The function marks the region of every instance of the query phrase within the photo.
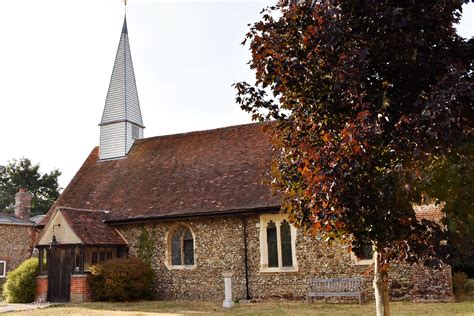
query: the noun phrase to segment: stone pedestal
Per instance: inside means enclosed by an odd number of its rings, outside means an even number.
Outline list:
[[[224,279],[225,295],[225,299],[223,302],[223,307],[226,308],[232,308],[234,305],[234,303],[232,299],[232,287],[231,278],[233,275],[234,274],[230,272],[226,272],[224,273],[223,274]]]

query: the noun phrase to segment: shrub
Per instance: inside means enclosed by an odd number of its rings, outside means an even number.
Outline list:
[[[465,286],[465,290],[467,295],[471,297],[474,297],[474,279],[467,279]]]
[[[89,284],[93,300],[98,301],[130,301],[142,299],[148,299],[152,297],[152,287],[154,276],[152,268],[137,258],[129,258],[125,259],[113,259],[91,267],[91,273],[89,276]]]
[[[11,303],[29,303],[34,301],[36,289],[36,278],[39,273],[38,262],[38,258],[31,258],[26,260],[14,270],[8,273],[6,281],[3,286],[3,296],[6,302]]]

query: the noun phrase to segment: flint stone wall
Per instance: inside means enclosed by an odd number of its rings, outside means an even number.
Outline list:
[[[0,260],[4,260],[7,264],[7,273],[13,270],[25,260],[31,257],[34,243],[35,233],[34,228],[30,226],[12,225],[0,225]],[[2,286],[6,280],[6,278],[0,278],[0,294],[2,291]]]
[[[155,286],[157,298],[170,300],[179,299],[220,301],[224,299],[224,287],[223,272],[233,272],[232,283],[233,297],[239,299],[246,298],[244,255],[243,223],[240,218],[229,217],[162,222],[154,224],[130,225],[117,227],[129,243],[131,255],[136,255],[138,238],[143,226],[154,235],[153,267],[156,273]],[[296,242],[297,272],[260,272],[260,265],[259,216],[246,217],[247,227],[249,282],[249,296],[254,299],[282,298],[287,299],[305,299],[307,280],[312,277],[325,278],[362,276],[365,280],[366,298],[373,299],[372,283],[373,273],[372,265],[355,265],[347,245],[340,243],[327,244],[298,230]],[[452,300],[451,270],[447,265],[440,270],[432,270],[419,265],[392,264],[390,272],[390,294],[392,300],[418,300],[447,301]],[[192,228],[195,239],[195,267],[189,269],[171,270],[166,267],[167,253],[167,232],[180,222]]]

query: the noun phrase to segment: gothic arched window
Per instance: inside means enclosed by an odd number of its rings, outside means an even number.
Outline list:
[[[179,225],[172,233],[171,238],[171,264],[174,266],[190,266],[194,265],[194,241],[192,232],[189,228],[183,225]]]
[[[276,272],[295,271],[297,270],[295,245],[296,239],[296,230],[290,223],[285,215],[277,214],[272,215],[261,215],[260,224],[261,266],[261,271]]]

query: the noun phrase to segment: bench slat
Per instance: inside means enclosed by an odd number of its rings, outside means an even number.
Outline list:
[[[309,293],[309,296],[359,296],[360,293],[358,292],[312,292],[314,293]]]
[[[364,282],[363,278],[359,277],[354,277],[352,278],[311,278],[308,283],[308,287],[307,298],[320,297],[332,297],[330,296],[340,297],[353,296],[358,297],[361,305],[364,299]]]

